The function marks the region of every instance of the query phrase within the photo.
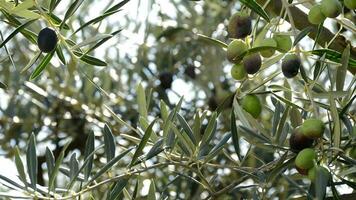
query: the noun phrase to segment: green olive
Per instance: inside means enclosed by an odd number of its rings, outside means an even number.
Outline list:
[[[324,15],[321,10],[321,5],[316,5],[312,7],[309,12],[308,17],[308,21],[312,24],[318,25],[319,24],[323,22],[326,18]]]
[[[296,167],[300,168],[301,169],[309,169],[313,167],[314,166],[314,162],[313,162],[316,158],[316,151],[315,153],[314,149],[308,148],[306,148],[301,151],[300,151],[295,159],[295,163]]]
[[[323,0],[321,3],[321,11],[325,17],[334,18],[338,16],[341,12],[342,11],[342,7],[341,3],[337,0]]]
[[[246,77],[246,72],[242,64],[235,64],[231,69],[231,76],[236,80],[241,80]]]
[[[273,37],[274,40],[276,41],[277,45],[278,48],[283,50],[287,52],[292,48],[292,41],[290,36],[288,35],[283,35],[275,34]]]
[[[300,129],[300,125],[293,130],[293,132],[290,137],[289,141],[290,147],[292,151],[297,153],[298,152],[306,148],[312,147],[314,140],[305,136],[305,135],[301,133]]]
[[[248,48],[244,41],[238,39],[234,39],[228,46],[227,51],[227,57],[230,62],[237,63],[236,58],[246,51],[248,50]]]
[[[308,119],[303,122],[303,123],[300,127],[300,129],[301,133],[305,135],[306,137],[315,139],[318,138],[322,137],[323,133],[324,133],[325,127],[324,123],[319,119]]]
[[[261,102],[260,102],[259,98],[255,95],[246,95],[242,100],[242,108],[249,113],[255,118],[258,118],[262,110]]]
[[[274,39],[270,38],[268,38],[263,40],[258,44],[256,45],[263,47],[261,46],[272,47],[277,47],[277,43]],[[271,48],[270,49],[264,50],[260,52],[261,55],[266,58],[271,57],[273,54],[274,56],[275,50]]]
[[[344,0],[344,4],[348,9],[352,10],[356,9],[356,1],[354,0]]]

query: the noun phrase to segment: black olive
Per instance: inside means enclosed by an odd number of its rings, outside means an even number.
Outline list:
[[[53,29],[47,27],[43,29],[39,32],[37,41],[39,49],[43,52],[46,53],[48,53],[54,50],[56,46],[58,39],[56,33]]]
[[[297,75],[299,71],[301,64],[301,62],[298,56],[294,54],[289,54],[283,59],[282,64],[282,71],[285,77],[287,78],[291,78]]]

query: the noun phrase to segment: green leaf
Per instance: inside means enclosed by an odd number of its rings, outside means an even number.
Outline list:
[[[104,12],[105,13],[109,13],[115,11],[119,9],[131,0],[124,0],[119,3],[113,6]]]
[[[86,27],[90,25],[91,24],[93,24],[101,21],[107,17],[112,15],[118,12],[118,10],[116,10],[114,11],[105,13],[101,15],[90,20],[82,25],[77,29],[73,32],[73,35],[81,30]]]
[[[31,184],[30,185],[35,191],[37,187],[37,177],[38,163],[36,151],[36,146],[35,135],[32,133],[30,137],[27,149],[26,155],[27,165],[27,169],[29,176]]]
[[[205,42],[209,44],[210,44],[223,48],[227,48],[228,45],[225,43],[219,40],[215,39],[212,38],[201,34],[197,34],[198,38],[198,40]]]
[[[204,162],[206,163],[207,162],[214,158],[217,154],[221,151],[225,144],[227,144],[227,143],[231,136],[231,133],[226,133],[221,140],[217,143],[206,157]]]
[[[48,172],[48,178],[50,178],[52,173],[53,173],[55,164],[55,159],[52,151],[47,147],[46,146],[46,151],[45,155],[46,159],[46,164]]]
[[[329,49],[316,49],[318,50],[309,51],[313,54],[319,56],[323,56],[325,53],[325,58],[337,63],[342,63],[342,54],[336,51]],[[348,65],[354,68],[356,67],[356,60],[349,58]]]
[[[329,100],[330,102],[330,110],[332,119],[334,123],[333,123],[334,125],[332,133],[333,143],[334,147],[338,148],[340,147],[341,137],[341,125],[339,116],[335,101],[333,96],[330,96]]]
[[[30,80],[32,80],[38,77],[43,71],[47,66],[52,58],[54,54],[55,51],[51,51],[53,52],[48,53],[42,60],[31,75],[30,78]]]
[[[147,154],[145,159],[147,160],[157,155],[161,152],[163,151],[162,144],[163,146],[164,139],[162,138],[160,139],[156,142],[154,144]]]
[[[115,139],[110,128],[107,124],[105,124],[104,129],[104,135],[105,153],[107,158],[107,162],[108,162],[114,158],[115,156],[116,145],[115,144]]]
[[[290,106],[286,106],[286,107],[280,120],[278,124],[278,126],[277,131],[275,136],[275,140],[279,142],[280,145],[284,143],[285,139],[286,138],[282,138],[281,135],[284,128],[287,124],[286,125],[287,116],[288,118]]]
[[[55,186],[55,181],[57,177],[57,175],[59,171],[60,165],[61,165],[65,155],[65,152],[68,147],[70,143],[67,143],[62,149],[60,154],[55,163],[55,165],[52,173],[51,174],[50,179],[49,177],[48,189],[49,191],[53,191]]]
[[[290,111],[289,113],[290,115],[290,119],[292,127],[295,128],[298,126],[300,126],[302,123],[302,118],[301,114],[297,108],[293,106]]]
[[[184,131],[188,136],[193,144],[196,146],[197,144],[196,140],[194,136],[194,134],[191,128],[184,118],[178,113],[177,112],[177,117]]]
[[[63,65],[66,65],[66,61],[64,56],[62,48],[60,44],[57,44],[56,51],[56,53],[59,59]]]
[[[70,167],[69,176],[71,180],[76,178],[78,176],[76,175],[79,170],[79,165],[78,161],[76,157],[76,153],[73,153],[70,159],[69,166]]]
[[[52,13],[47,13],[50,18],[50,20],[53,24],[58,25],[60,25],[62,22],[62,20],[58,17]],[[69,24],[64,24],[63,27],[63,29],[68,30],[71,28],[67,25]]]
[[[201,135],[200,131],[201,127],[201,116],[200,118],[199,112],[196,112],[194,119],[194,123],[193,128],[194,137],[196,138],[198,143],[199,143],[201,139]]]
[[[88,164],[85,166],[84,171],[84,181],[86,182],[88,179],[92,170],[94,156],[92,155],[91,155],[94,150],[95,146],[95,143],[94,138],[95,140],[94,132],[90,132],[90,134],[88,136],[85,147],[84,156],[84,160],[88,160]]]
[[[137,87],[136,91],[137,95],[137,100],[138,108],[140,116],[141,116],[145,119],[147,119],[148,114],[147,113],[147,109],[146,98],[145,91],[142,85],[140,83]]]
[[[232,108],[231,113],[231,123],[230,128],[231,126],[231,131],[232,139],[235,151],[239,159],[240,160],[241,160],[240,151],[239,142],[239,138],[237,130],[236,121],[235,113],[234,112]]]
[[[147,198],[147,200],[156,200],[156,196],[155,195],[156,191],[155,184],[152,178],[151,180],[149,190]]]
[[[322,170],[322,168],[318,166],[317,165],[315,172],[315,188],[316,198],[321,200],[325,198],[326,193],[326,189],[330,178],[330,175],[328,171]]]
[[[65,23],[76,11],[83,2],[85,0],[75,0],[70,6],[66,12],[63,20],[62,23],[61,23],[59,28],[62,29],[65,24]]]
[[[114,165],[118,162],[127,154],[133,149],[135,148],[133,147],[131,147],[129,148],[120,154],[118,155],[105,165],[98,171],[95,174],[83,187],[84,188],[91,184],[94,181],[99,177],[106,172]]]
[[[146,130],[145,133],[142,138],[140,143],[139,143],[138,147],[135,152],[130,163],[129,167],[132,167],[135,163],[138,158],[139,155],[143,153],[142,152],[143,149],[146,145],[153,131],[152,130],[154,123],[155,125],[156,120],[155,118],[155,120],[151,122],[151,123]]]
[[[350,45],[349,43],[345,49],[344,49],[341,60],[342,66],[337,68],[336,79],[336,87],[337,91],[343,91],[346,74],[347,72],[348,64],[350,56]]]
[[[80,48],[96,42],[103,39],[107,38],[111,38],[113,36],[109,34],[100,34],[93,37],[90,37],[87,39],[71,47],[71,50],[78,49]]]
[[[122,178],[115,182],[114,186],[111,190],[107,198],[109,200],[114,200],[118,199],[119,195],[121,194],[123,189],[124,189],[127,184],[129,180],[129,178]]]
[[[296,36],[296,37],[294,41],[293,46],[296,46],[299,42],[300,41],[311,32],[314,28],[310,26],[305,28]]]
[[[122,31],[122,29],[119,30],[114,32],[110,34],[111,35],[107,37],[102,39],[99,41],[94,45],[87,50],[86,50],[85,54],[87,54],[94,50],[110,39],[114,36]]]
[[[206,128],[203,135],[201,143],[200,144],[202,148],[203,146],[201,145],[205,145],[209,144],[209,143],[215,134],[216,130],[217,122],[217,114],[215,111],[211,116],[209,120]]]
[[[19,32],[27,26],[34,22],[36,20],[30,20],[21,25],[16,28],[4,41],[0,44],[0,48],[1,48],[10,40]]]
[[[20,156],[20,152],[17,146],[16,145],[15,152],[15,162],[18,173],[21,181],[24,183],[25,187],[27,187],[27,181],[25,172],[23,163]]]
[[[28,63],[21,71],[20,73],[23,73],[33,66],[33,64],[37,61],[40,56],[42,52],[38,51],[36,54]]]
[[[258,3],[257,4],[255,0],[240,0],[242,4],[243,4],[248,7],[253,11],[259,15],[263,18],[268,22],[270,22],[270,19],[268,15]]]
[[[93,57],[89,55],[86,55],[78,51],[73,51],[74,54],[79,57],[80,60],[88,64],[95,66],[107,66],[107,63],[97,58]]]
[[[51,0],[50,3],[49,10],[51,14],[52,12],[58,4],[61,0],[58,0],[58,2],[57,4],[57,0]]]

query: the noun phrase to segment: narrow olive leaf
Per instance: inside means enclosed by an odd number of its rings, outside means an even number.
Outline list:
[[[57,177],[57,175],[59,171],[60,165],[61,165],[65,155],[65,152],[68,147],[70,143],[67,143],[62,149],[60,154],[57,159],[54,166],[53,171],[49,179],[48,188],[49,191],[54,191],[55,187],[55,181]]]
[[[200,131],[201,127],[201,118],[199,114],[199,112],[196,112],[195,114],[193,128],[194,137],[196,138],[198,143],[199,143],[201,139],[201,135]]]
[[[88,160],[88,164],[85,166],[84,171],[84,181],[86,182],[88,179],[92,170],[93,163],[94,157],[94,155],[91,155],[94,150],[95,146],[95,140],[94,142],[95,137],[94,136],[94,132],[92,131],[88,136],[85,147],[84,156],[84,160]]]
[[[211,160],[212,159],[221,151],[225,144],[227,144],[227,143],[231,136],[231,133],[226,133],[223,137],[213,148],[210,152],[205,159],[205,163]]]
[[[88,50],[86,50],[85,54],[87,54],[91,52],[97,48],[110,39],[114,36],[121,32],[123,30],[121,29],[119,30],[114,32],[110,34],[111,35],[107,37],[102,39],[103,40],[98,41],[95,45],[91,46]]]
[[[50,177],[53,172],[55,163],[55,159],[52,151],[47,147],[46,148],[45,156],[46,158],[46,164],[48,172],[48,178],[50,178]]]
[[[164,123],[167,119],[169,114],[168,113],[168,109],[166,103],[162,100],[160,100],[160,107],[161,117],[164,121]]]
[[[0,83],[0,88],[5,89],[7,89],[7,85],[1,82]]]
[[[215,133],[217,114],[215,111],[211,116],[208,122],[208,124],[204,132],[204,134],[201,141],[200,145],[204,145],[209,143]]]
[[[121,3],[116,4],[104,12],[105,13],[109,13],[115,11],[119,9],[131,0],[124,0],[120,2]]]
[[[36,20],[30,20],[28,21],[23,24],[19,26],[0,44],[0,48],[1,48],[10,40],[18,33],[27,26],[34,22]]]
[[[18,173],[21,181],[24,183],[25,187],[27,187],[26,173],[25,172],[23,163],[20,156],[20,152],[17,146],[16,145],[15,152],[15,162]]]
[[[281,173],[294,163],[294,157],[289,159],[286,162],[285,159],[286,159],[288,154],[286,152],[281,158],[275,168],[273,168],[273,170],[269,172],[267,180],[269,181],[267,182],[274,182],[275,178],[282,174],[284,173]]]
[[[352,104],[353,106],[353,102],[356,98],[356,95],[354,95],[349,101],[342,109],[339,114],[341,116],[343,116],[348,110],[351,106]]]
[[[280,102],[281,101],[277,101],[277,103],[276,103],[274,112],[272,122],[272,127],[271,131],[274,137],[276,135],[277,127],[279,123],[280,119],[280,115],[282,111],[282,106]]]
[[[21,71],[20,73],[23,73],[33,66],[33,65],[39,58],[42,53],[43,52],[38,51],[35,55],[27,64]]]
[[[265,137],[264,135],[260,134],[257,132],[257,133],[254,131],[248,128],[243,126],[239,126],[240,130],[246,133],[246,136],[251,137],[251,138],[260,140],[263,143],[271,143],[270,139]]]
[[[163,135],[165,138],[169,138],[167,136],[169,132],[170,128],[170,127],[172,123],[175,119],[176,118],[176,114],[181,108],[181,107],[183,100],[183,96],[175,107],[170,113],[168,117],[163,126]]]
[[[76,153],[73,153],[70,159],[69,165],[70,169],[69,174],[70,179],[75,179],[76,177],[77,172],[79,171],[79,163],[76,157]]]
[[[9,178],[7,178],[7,177],[0,174],[0,180],[2,180],[11,185],[12,186],[9,186],[5,184],[2,183],[3,185],[10,188],[11,189],[13,189],[13,187],[16,187],[21,189],[25,191],[27,190],[27,189],[18,183],[14,181]]]
[[[330,174],[329,172],[322,169],[322,167],[317,166],[315,172],[315,187],[316,199],[324,199],[326,194],[326,189],[330,179]]]
[[[164,139],[162,138],[158,140],[152,147],[147,154],[145,159],[147,160],[157,155],[161,152],[163,151],[162,144],[163,146]]]
[[[268,15],[260,5],[254,0],[241,0],[241,3],[248,7],[253,11],[259,15],[263,18],[268,22],[270,22],[270,19]]]
[[[57,1],[58,0],[52,0],[50,1],[49,10],[51,14],[52,12],[55,8],[55,7],[57,4],[56,5]]]
[[[36,78],[40,75],[50,62],[50,60],[51,60],[53,56],[55,51],[51,51],[53,52],[48,53],[42,60],[31,75],[30,78],[30,80],[32,80]]]
[[[132,200],[136,199],[139,185],[139,177],[138,179],[137,177],[136,182],[133,193],[132,194],[132,199],[130,200]]]
[[[191,128],[185,119],[178,113],[177,112],[177,117],[184,131],[188,136],[192,142],[195,146],[197,145],[196,138],[195,139],[194,134]]]
[[[147,107],[145,91],[142,85],[143,84],[139,84],[137,87],[136,91],[137,95],[137,100],[138,108],[140,116],[141,116],[146,119],[147,119]]]
[[[111,38],[113,36],[109,34],[100,34],[93,37],[90,37],[87,39],[71,47],[71,50],[78,49],[85,46],[89,45],[93,43],[95,43],[100,40],[107,38]]]
[[[79,57],[80,60],[88,64],[96,66],[107,66],[107,63],[97,58],[93,57],[89,55],[85,55],[82,53],[78,51],[73,51],[74,54]]]
[[[210,44],[223,48],[227,48],[228,45],[225,43],[219,40],[215,39],[212,38],[201,34],[197,34],[198,38],[198,40],[205,42],[209,44]]]
[[[334,50],[328,49],[317,49],[309,52],[311,53],[318,56],[323,56],[325,53],[325,58],[337,63],[342,63],[342,54]],[[349,58],[348,63],[348,65],[354,68],[356,67],[356,60]]]
[[[324,28],[323,23],[320,23],[318,26],[316,36],[314,40],[314,43],[312,49],[314,50],[316,46],[320,36],[321,32]]]
[[[57,44],[56,50],[56,54],[63,65],[66,65],[66,60],[64,56],[62,48],[60,44]]]
[[[106,172],[113,166],[118,162],[127,154],[133,149],[135,148],[133,147],[131,147],[129,148],[120,154],[118,155],[105,165],[98,171],[95,174],[83,187],[84,188],[88,186],[89,185],[99,177]]]
[[[59,28],[62,29],[65,24],[65,23],[76,11],[83,2],[85,0],[75,0],[70,6],[66,12],[63,20],[62,23],[61,23]]]
[[[334,124],[333,130],[332,133],[333,131],[332,137],[333,135],[333,146],[337,148],[341,147],[340,146],[341,138],[341,125],[339,116],[334,97],[331,94],[329,99],[330,103],[330,108],[331,116],[333,120]]]
[[[135,163],[139,156],[142,152],[143,149],[146,145],[153,131],[152,130],[153,126],[155,123],[157,119],[153,120],[146,130],[145,133],[142,138],[138,146],[138,147],[135,152],[130,163],[129,167],[132,167],[134,163]]]
[[[35,135],[32,133],[30,137],[27,149],[26,155],[27,165],[27,169],[31,184],[30,186],[35,190],[36,190],[37,178],[38,163],[36,151],[36,142]]]
[[[107,162],[108,162],[114,158],[115,156],[116,145],[115,144],[115,139],[110,128],[107,124],[105,124],[104,129],[104,136],[105,152],[107,160]]]
[[[295,38],[293,45],[294,46],[295,46],[306,36],[311,32],[314,28],[310,26],[311,27],[307,27],[302,30],[301,31]]]
[[[224,109],[225,108],[229,107],[232,104],[233,100],[234,96],[235,98],[235,94],[233,93],[229,94],[223,101],[223,102],[219,104],[216,110],[217,114],[217,115],[221,115],[220,114]]]
[[[60,172],[69,178],[70,178],[71,181],[74,181],[75,180],[83,182],[84,180],[84,175],[80,173],[76,173],[76,174],[74,177],[71,173],[70,169],[64,167],[60,167],[59,170]]]
[[[155,184],[153,180],[154,179],[151,179],[150,184],[148,195],[146,199],[149,200],[156,200],[156,194],[155,196],[156,192]]]
[[[81,30],[86,27],[90,25],[101,21],[107,17],[112,15],[118,12],[118,10],[116,10],[114,11],[105,13],[101,15],[90,20],[82,25],[77,29],[73,32],[73,35]]]
[[[235,151],[239,159],[240,161],[241,159],[239,143],[239,138],[237,130],[236,121],[236,119],[235,114],[233,110],[231,110],[231,126],[230,124],[232,139]]]
[[[336,200],[340,200],[341,199],[337,190],[335,186],[336,185],[334,181],[332,179],[331,181],[331,188],[333,196],[333,199]]]
[[[337,68],[336,79],[336,90],[339,91],[343,91],[345,79],[347,71],[350,54],[350,45],[349,43],[345,49],[344,50],[341,59],[342,66]]]
[[[58,25],[60,25],[62,22],[62,20],[57,16],[52,13],[47,13],[50,18],[50,20],[53,24]],[[63,27],[63,29],[68,30],[71,28],[67,25],[69,24],[64,24]],[[45,8],[44,10],[46,10]]]
[[[114,186],[110,191],[109,196],[108,194],[107,200],[114,200],[118,199],[119,195],[121,194],[123,189],[124,189],[127,184],[129,180],[129,178],[122,178],[115,182]]]
[[[279,140],[281,137],[282,132],[286,124],[287,116],[288,118],[290,106],[286,106],[286,107],[280,120],[278,124],[278,126],[275,137],[275,141],[279,141]]]

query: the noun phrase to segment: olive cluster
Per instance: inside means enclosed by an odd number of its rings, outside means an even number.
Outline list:
[[[336,18],[342,11],[342,7],[341,3],[337,0],[324,0],[319,4],[317,4],[312,7],[309,12],[308,17],[308,21],[312,24],[313,24],[317,25],[323,22],[327,17],[330,18]],[[354,0],[344,0],[344,5],[350,9],[355,9],[356,7],[356,1]]]
[[[315,180],[315,171],[318,170],[324,171],[325,174],[329,174],[327,169],[321,166],[315,166],[313,161],[317,159],[317,155],[314,149],[312,148],[315,140],[322,137],[325,129],[325,125],[320,119],[308,119],[303,122],[303,124],[295,128],[291,136],[289,141],[291,150],[294,152],[298,153],[295,159],[295,166],[298,172],[303,175],[308,175],[308,178],[313,181]]]
[[[261,68],[262,62],[261,56],[265,58],[269,58],[275,54],[275,49],[282,52],[288,52],[292,47],[292,41],[289,35],[282,33],[274,33],[273,36],[274,37],[257,40],[253,43],[253,47],[267,47],[265,48],[261,48],[259,52],[254,51],[249,52],[249,45],[242,39],[246,37],[251,33],[252,27],[251,22],[251,18],[246,14],[242,12],[238,12],[230,18],[228,28],[229,36],[235,39],[227,46],[227,59],[234,64],[230,72],[232,77],[236,80],[242,80],[246,78],[247,74],[254,74],[258,72]],[[301,66],[301,62],[298,56],[294,54],[289,54],[283,59],[282,66],[282,72],[286,78],[291,78],[297,75]]]

